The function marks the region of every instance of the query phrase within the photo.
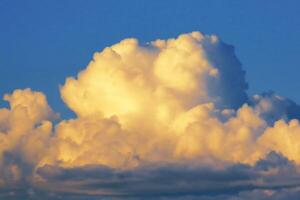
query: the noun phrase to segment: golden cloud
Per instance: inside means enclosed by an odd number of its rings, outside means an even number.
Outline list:
[[[175,39],[157,40],[143,46],[135,39],[126,39],[95,54],[93,59],[84,70],[80,72],[76,78],[70,76],[60,89],[62,98],[68,107],[76,113],[76,119],[61,120],[53,128],[53,120],[59,118],[48,105],[45,95],[40,92],[34,92],[29,89],[15,91],[10,95],[5,95],[3,99],[9,102],[11,109],[3,108],[0,112],[0,185],[10,184],[25,179],[41,181],[35,170],[48,165],[66,168],[83,167],[89,165],[106,166],[115,169],[134,169],[150,163],[157,165],[187,163],[198,166],[217,163],[222,165],[237,163],[253,165],[273,150],[300,164],[300,127],[297,118],[290,121],[288,111],[293,104],[281,97],[272,95],[257,95],[249,98],[246,93],[247,85],[241,65],[235,56],[232,46],[225,44],[215,36],[204,35],[198,31],[182,35]],[[25,164],[27,170],[22,169]]]

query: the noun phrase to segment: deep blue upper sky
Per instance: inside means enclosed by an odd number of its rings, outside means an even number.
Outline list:
[[[273,90],[300,103],[300,78],[300,61],[299,57],[300,47],[300,0],[281,1],[277,0],[226,1],[222,0],[191,1],[183,0],[144,1],[140,0],[123,1],[77,0],[53,0],[49,1],[41,0],[0,0],[0,96],[15,89],[29,87],[35,90],[40,90],[46,93],[51,106],[57,111],[61,111],[63,116],[70,116],[68,110],[61,101],[58,88],[62,84],[67,76],[76,75],[79,70],[83,69],[92,58],[93,52],[102,50],[106,46],[113,44],[127,37],[135,37],[144,42],[156,39],[174,37],[181,33],[198,30],[208,34],[218,34],[225,42],[235,46],[236,53],[247,73],[246,78],[250,86],[249,93],[259,93],[265,91]]]

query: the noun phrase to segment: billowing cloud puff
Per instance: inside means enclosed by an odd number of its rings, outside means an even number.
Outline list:
[[[34,92],[29,89],[23,90],[15,90],[12,95],[5,95],[4,99],[10,103],[10,109],[5,109],[7,108],[0,109],[0,150],[0,185],[14,184],[15,182],[24,181],[27,177],[27,175],[31,175],[32,170],[34,167],[45,155],[50,143],[50,139],[52,132],[52,120],[57,119],[58,115],[54,113],[48,104],[45,95],[39,92]]]
[[[283,193],[293,195],[299,192],[299,178],[300,150],[300,128],[298,120],[300,116],[300,107],[292,101],[273,93],[248,96],[246,92],[248,86],[245,80],[245,73],[234,53],[233,47],[224,43],[216,36],[195,32],[181,35],[177,39],[158,40],[142,45],[135,39],[126,39],[96,54],[85,70],[81,71],[76,78],[70,76],[60,89],[62,98],[68,107],[76,113],[77,117],[73,119],[57,121],[59,116],[48,105],[45,95],[28,89],[15,91],[10,95],[5,95],[3,99],[9,102],[10,108],[0,109],[0,173],[0,194],[6,198],[17,198],[21,195],[38,196],[47,199],[63,198],[80,199],[99,197],[124,197],[173,198],[180,196],[186,199],[215,197],[223,199],[251,197],[257,195],[279,198]]]
[[[162,40],[158,40],[146,45],[140,45],[136,39],[126,39],[115,45],[106,48],[100,53],[95,53],[93,61],[90,62],[86,70],[79,73],[77,80],[73,78],[68,78],[65,84],[61,89],[62,97],[66,104],[80,116],[84,116],[93,113],[100,112],[107,116],[114,115],[121,116],[136,115],[147,112],[149,109],[154,117],[159,120],[168,120],[171,116],[177,112],[181,112],[203,103],[213,103],[219,108],[236,108],[242,105],[247,99],[245,91],[247,85],[244,79],[245,74],[241,67],[239,62],[235,56],[232,47],[223,43],[215,36],[205,36],[198,32],[194,32],[190,34],[183,34],[176,39]],[[172,109],[174,113],[170,113]]]

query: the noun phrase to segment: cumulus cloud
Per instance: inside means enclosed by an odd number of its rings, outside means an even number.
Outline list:
[[[10,95],[5,95],[3,99],[9,102],[10,108],[0,108],[0,189],[1,196],[14,199],[20,195],[40,197],[51,199],[59,198],[84,199],[87,195],[91,198],[103,197],[130,198],[136,197],[151,198],[205,198],[238,199],[258,195],[280,199],[282,194],[293,195],[298,192],[299,183],[300,145],[299,138],[300,128],[298,120],[300,116],[300,107],[294,102],[275,93],[271,92],[251,96],[247,95],[248,84],[245,80],[245,73],[234,53],[234,48],[224,43],[216,35],[205,35],[199,32],[193,32],[166,40],[158,40],[145,44],[139,44],[137,39],[126,39],[95,54],[88,66],[75,77],[69,77],[60,89],[62,98],[68,107],[76,113],[76,118],[58,121],[59,117],[50,107],[43,93],[30,90],[16,90]]]

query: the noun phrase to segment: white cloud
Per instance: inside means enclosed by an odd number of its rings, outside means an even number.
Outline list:
[[[81,71],[76,78],[70,76],[60,90],[62,98],[68,107],[78,115],[75,119],[61,120],[53,128],[53,120],[58,120],[58,115],[54,113],[48,104],[44,94],[27,89],[14,91],[11,95],[5,95],[3,99],[9,102],[10,108],[0,108],[0,187],[11,188],[35,188],[27,194],[36,195],[42,191],[58,193],[65,192],[86,194],[110,191],[109,195],[118,194],[141,195],[142,190],[149,195],[166,191],[202,191],[198,195],[206,195],[210,190],[221,194],[228,189],[226,180],[232,181],[229,190],[242,191],[241,187],[248,191],[256,189],[261,192],[271,184],[269,179],[278,178],[276,187],[284,188],[288,182],[279,172],[286,174],[292,170],[298,176],[298,166],[300,162],[299,141],[300,126],[298,120],[300,112],[299,106],[292,101],[273,93],[267,93],[248,97],[246,91],[248,86],[245,80],[245,73],[234,53],[233,47],[224,43],[216,36],[195,32],[187,34],[182,34],[177,39],[157,40],[143,46],[135,39],[126,39],[96,54],[85,70]],[[270,171],[263,172],[258,166],[261,160],[267,158],[272,150],[292,161],[287,168],[281,169],[277,161]],[[208,182],[213,178],[213,183],[220,183],[220,189],[211,184],[206,188],[198,181],[202,178]],[[167,189],[163,191],[154,185],[161,184],[162,178],[174,180],[161,187]],[[141,181],[140,189],[134,189],[135,178]],[[103,177],[98,177],[97,173],[103,174],[109,183],[102,185]],[[119,190],[117,186],[124,182],[132,184]],[[76,182],[78,188],[74,187],[73,182],[76,177],[81,180]],[[245,176],[247,180],[236,180],[240,175]],[[191,180],[195,182],[192,189],[189,184]],[[150,179],[153,174],[158,180]],[[266,195],[273,195],[267,190]],[[200,178],[194,180],[193,176]],[[183,185],[178,184],[179,179]],[[80,186],[90,187],[85,189]]]

